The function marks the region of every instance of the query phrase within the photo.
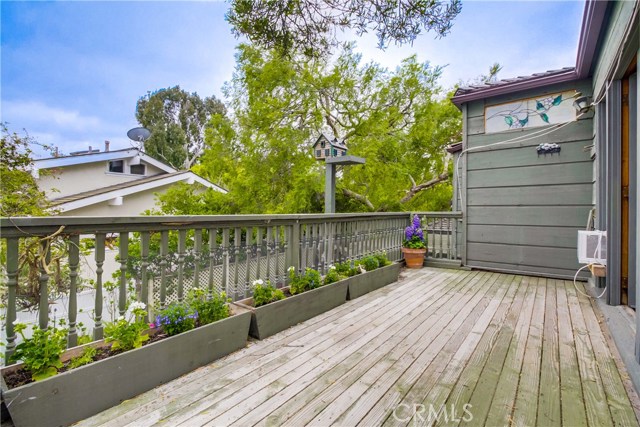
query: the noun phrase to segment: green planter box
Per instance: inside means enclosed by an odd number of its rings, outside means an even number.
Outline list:
[[[352,300],[397,281],[399,276],[400,270],[403,264],[401,263],[393,263],[393,264],[368,272],[351,277],[345,280],[348,282],[348,299]]]
[[[239,301],[234,303],[241,307],[252,311],[251,324],[249,333],[253,338],[264,339],[288,328],[332,309],[346,302],[347,298],[348,284],[346,279],[338,282],[280,300],[257,308],[253,307],[253,302],[252,298]]]
[[[52,426],[67,425],[89,417],[118,404],[123,401],[183,375],[246,346],[252,313],[239,307],[232,307],[233,316],[228,318],[88,365],[62,373],[44,380],[8,390],[2,375],[2,396],[16,427],[25,426]],[[3,372],[13,368],[8,366]]]

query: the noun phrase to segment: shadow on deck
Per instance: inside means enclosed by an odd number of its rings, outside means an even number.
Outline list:
[[[400,281],[264,340],[252,342],[247,348],[77,424],[83,426],[162,425],[317,425],[406,425],[437,424],[576,426],[638,425],[631,402],[638,398],[624,387],[625,372],[617,365],[591,300],[575,292],[572,282],[485,272],[424,268],[417,271],[405,271]]]

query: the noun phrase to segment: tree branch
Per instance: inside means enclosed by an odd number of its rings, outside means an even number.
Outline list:
[[[421,191],[425,190],[434,186],[441,182],[448,180],[449,176],[448,172],[445,172],[426,182],[422,183],[418,185],[414,185],[400,201],[402,203],[407,203]]]
[[[344,196],[351,198],[360,202],[364,204],[370,209],[375,212],[375,208],[372,203],[368,199],[366,196],[359,194],[345,188],[343,188],[342,191]]]

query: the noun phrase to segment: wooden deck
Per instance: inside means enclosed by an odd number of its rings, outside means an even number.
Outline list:
[[[627,426],[638,425],[632,403],[623,383],[626,373],[619,371],[591,300],[577,294],[571,282],[494,273],[423,268],[417,271],[404,271],[400,281],[264,340],[251,343],[247,348],[84,421],[81,426],[213,425],[217,426],[342,425],[455,425],[459,424],[497,426]]]

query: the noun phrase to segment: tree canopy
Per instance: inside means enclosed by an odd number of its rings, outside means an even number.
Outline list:
[[[141,125],[148,128],[152,132],[151,136],[144,144],[145,152],[166,162],[175,168],[181,170],[188,170],[195,164],[204,151],[205,129],[212,118],[216,116],[224,116],[226,112],[224,104],[213,96],[202,99],[197,93],[189,93],[183,90],[179,86],[153,91],[137,100],[136,118]]]
[[[422,31],[433,31],[439,36],[444,36],[450,30],[453,20],[461,10],[461,0],[442,1],[438,0],[297,0],[275,1],[249,0],[232,0],[227,19],[231,25],[236,36],[245,36],[252,42],[266,49],[275,49],[283,53],[297,52],[312,56],[325,54],[338,45],[338,30],[354,30],[358,36],[370,31],[374,32],[381,48],[387,47],[391,41],[397,44],[411,43]]]
[[[337,211],[367,211],[429,209],[433,210],[448,209],[451,193],[444,149],[446,145],[460,140],[461,116],[437,83],[442,70],[409,56],[394,72],[387,70],[374,63],[362,64],[360,56],[350,47],[345,48],[335,62],[320,58],[288,58],[275,51],[267,51],[243,44],[237,53],[237,65],[232,81],[224,88],[232,113],[229,120],[215,116],[206,132],[206,149],[194,171],[228,189],[228,195],[211,192],[199,193],[184,187],[175,188],[160,198],[164,211],[170,213],[270,213],[321,212],[323,208],[324,165],[312,157],[312,144],[322,132],[346,142],[350,154],[366,157],[366,165],[343,168],[338,177]]]

